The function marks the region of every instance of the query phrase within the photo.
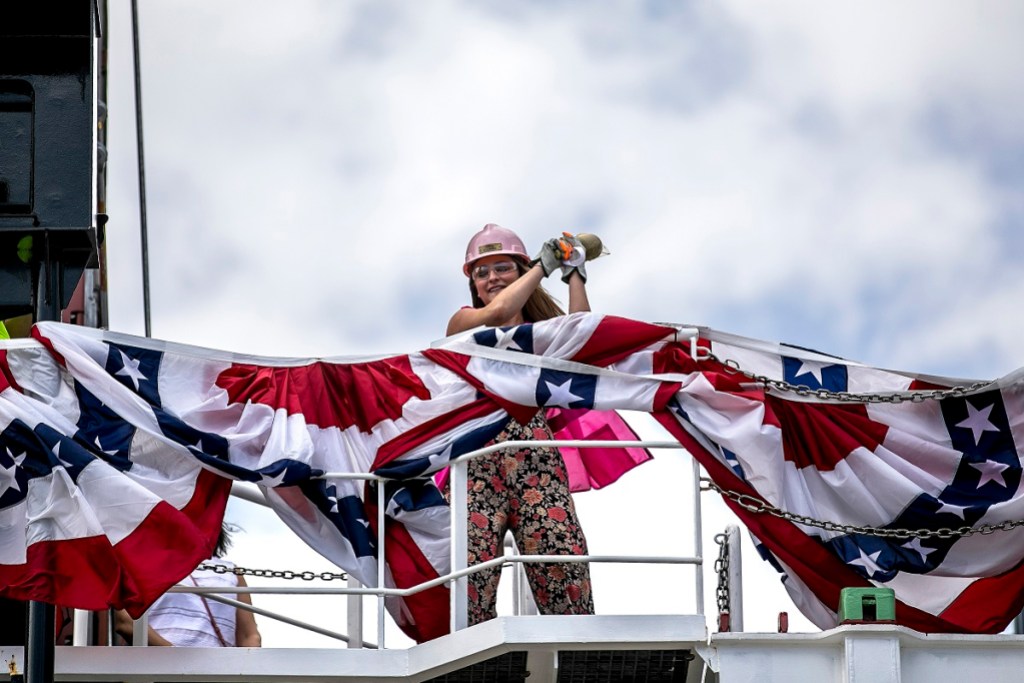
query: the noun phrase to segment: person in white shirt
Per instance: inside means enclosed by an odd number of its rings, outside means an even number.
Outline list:
[[[150,645],[196,647],[261,647],[261,638],[253,612],[210,599],[199,593],[186,593],[168,592],[159,598],[148,611],[148,640]],[[231,544],[228,529],[223,527],[212,557],[202,565],[224,567],[227,571],[220,572],[212,569],[196,569],[177,585],[195,587],[243,587],[247,585],[243,577],[232,572],[236,565],[221,558]],[[134,624],[129,615],[121,609],[116,615],[115,627],[119,635],[131,642]],[[247,593],[225,595],[249,605],[252,601]]]

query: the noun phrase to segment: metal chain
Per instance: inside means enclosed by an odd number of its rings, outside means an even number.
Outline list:
[[[310,581],[317,579],[326,581],[335,580],[344,580],[348,578],[347,573],[335,573],[326,571],[318,573],[310,571],[297,572],[286,570],[252,569],[237,566],[229,567],[219,564],[212,564],[202,563],[196,569],[212,571],[219,574],[247,575],[266,578],[299,579]]]
[[[730,597],[728,573],[729,567],[729,554],[726,534],[716,534],[713,541],[719,545],[719,553],[714,565],[714,569],[717,574],[717,581],[716,596],[718,609],[720,614],[724,614],[729,612]]]
[[[931,538],[948,539],[978,535],[989,535],[998,531],[1008,531],[1024,526],[1024,520],[1009,520],[996,524],[985,524],[978,526],[963,526],[955,528],[919,529],[891,528],[848,524],[819,520],[811,517],[782,510],[775,506],[754,496],[722,488],[708,478],[701,478],[701,491],[713,490],[751,512],[767,514],[796,523],[829,531],[847,534],[856,534],[886,538],[918,538],[927,539]]]
[[[872,393],[856,393],[845,391],[835,391],[822,388],[813,389],[805,385],[796,385],[777,379],[743,370],[734,359],[720,359],[708,349],[701,348],[696,357],[697,361],[711,360],[722,364],[733,373],[742,375],[765,386],[782,392],[791,392],[803,397],[811,396],[823,400],[834,400],[842,402],[867,403],[901,403],[906,402],[919,403],[929,400],[940,400],[951,397],[963,397],[992,384],[992,380],[979,381],[967,386],[957,386],[944,389],[915,390]]]

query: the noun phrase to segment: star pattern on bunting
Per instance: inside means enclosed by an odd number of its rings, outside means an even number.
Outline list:
[[[370,530],[370,522],[365,516],[362,501],[355,495],[344,495],[337,485],[332,483],[320,482],[317,494],[310,497],[321,512],[326,515],[337,528],[348,540],[356,556],[374,556],[376,541]]]
[[[968,417],[954,426],[961,428],[970,429],[973,435],[975,444],[980,444],[980,440],[983,433],[988,431],[997,432],[1001,431],[990,421],[989,417],[995,405],[989,405],[982,409],[978,409],[968,400],[967,405]]]
[[[572,393],[571,384],[571,380],[567,380],[560,384],[556,385],[550,382],[545,382],[549,393],[549,398],[545,405],[567,407],[574,402],[583,400],[583,397]]]
[[[10,448],[6,448],[6,455],[11,465],[6,465],[0,462],[0,500],[10,490],[20,493],[24,493],[18,481],[18,473],[22,470],[22,465],[27,453],[22,453],[19,455],[15,455]]]
[[[901,547],[914,552],[918,554],[922,563],[927,563],[927,559],[929,554],[936,552],[937,548],[930,548],[922,545],[921,539],[915,537],[908,542],[903,544]]]
[[[59,441],[55,443],[51,450],[54,455],[60,463],[64,465],[66,468],[70,468],[74,466],[74,463],[63,459],[60,454],[60,450],[61,442]]]
[[[545,369],[541,371],[537,382],[536,397],[537,405],[542,407],[593,408],[597,380],[596,376],[572,373],[568,372]]]
[[[134,463],[130,460],[130,448],[136,432],[135,427],[113,412],[105,403],[79,383],[75,382],[75,392],[78,400],[79,412],[77,423],[78,431],[75,435],[75,440],[86,445],[109,464],[121,471],[130,471]]]
[[[433,471],[438,470],[446,466],[453,456],[452,455],[454,443],[449,443],[443,451],[429,455],[428,460],[429,464],[428,471]]]
[[[496,349],[506,349],[520,351],[524,351],[518,344],[515,339],[515,329],[499,329],[495,331],[496,335],[495,346]]]
[[[800,359],[800,364],[793,376],[798,379],[805,375],[811,375],[820,387],[823,383],[822,370],[828,365],[834,365],[806,359]]]
[[[1007,417],[1007,410],[1001,390],[986,391],[966,397],[955,397],[941,401],[942,415],[952,448],[962,453],[961,461],[946,489],[937,496],[943,506],[938,512],[951,512],[970,524],[974,524],[985,515],[990,506],[1011,499],[1020,485],[1022,470],[1016,442]]]
[[[982,462],[968,463],[971,467],[979,471],[981,475],[976,488],[980,488],[987,483],[991,481],[1005,488],[1007,484],[1002,473],[1009,468],[1009,465],[991,460],[986,460]]]
[[[489,328],[473,334],[474,341],[479,345],[491,347],[501,350],[506,350],[530,353],[534,353],[533,334],[533,324],[528,323],[520,325],[495,328]]]
[[[101,443],[100,437],[96,436],[94,440],[94,444],[96,448],[97,452],[104,454],[108,456],[114,456],[118,455],[118,449],[110,450],[106,450]]]
[[[149,378],[140,370],[141,361],[128,356],[122,350],[118,349],[122,365],[122,369],[117,371],[115,375],[125,376],[131,381],[137,391],[140,386],[140,381],[144,381]]]
[[[940,507],[936,512],[936,514],[945,513],[953,514],[963,520],[965,519],[965,511],[968,507],[940,501]]]
[[[257,484],[270,488],[274,488],[281,485],[287,477],[288,473],[288,468],[286,466],[281,468],[279,472],[275,474],[265,473],[261,473],[261,477]]]
[[[329,504],[328,512],[334,514],[339,514],[339,499],[337,495],[337,487],[332,485],[332,486],[327,487],[327,492],[326,499]]]
[[[812,390],[825,389],[832,391],[848,391],[849,387],[847,367],[839,362],[833,363],[799,357],[782,356],[782,379],[790,384],[806,386]]]
[[[19,419],[14,419],[0,433],[0,507],[5,508],[18,504],[26,498],[30,482],[33,478],[48,475],[52,468],[47,455],[50,445],[47,441],[40,439],[26,423]]]
[[[870,579],[883,570],[878,563],[878,559],[882,551],[879,550],[869,554],[865,552],[863,548],[858,548],[859,556],[851,560],[847,560],[847,564],[863,568]]]
[[[104,369],[122,385],[136,393],[154,407],[160,407],[162,403],[160,384],[161,366],[165,357],[162,351],[123,344],[109,343]]]

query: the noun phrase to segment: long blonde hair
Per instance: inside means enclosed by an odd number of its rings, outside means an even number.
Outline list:
[[[555,299],[542,287],[538,285],[527,300],[522,309],[523,317],[526,322],[535,322],[565,315],[565,311],[561,308]],[[477,293],[474,281],[470,276],[469,287],[473,308],[484,308],[484,303]],[[518,258],[513,259],[520,277],[525,274],[526,270],[525,264]]]

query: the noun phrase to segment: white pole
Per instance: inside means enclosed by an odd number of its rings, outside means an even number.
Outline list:
[[[467,511],[468,497],[467,493],[468,461],[457,461],[450,466],[450,489],[451,503],[450,507],[451,521],[451,571],[456,572],[466,568],[468,559],[467,522]],[[450,621],[451,633],[468,627],[468,578],[464,576],[455,580],[451,586]]]
[[[363,595],[351,594],[346,597],[347,607],[347,618],[349,639],[348,644],[348,649],[360,649],[364,647],[363,634]],[[348,588],[358,588],[362,586],[359,581],[350,575],[347,580]]]
[[[694,555],[701,560],[701,564],[697,569],[695,578],[696,590],[696,613],[704,616],[704,571],[702,533],[702,512],[700,490],[700,466],[696,459],[691,456],[692,467],[694,536]]]
[[[741,536],[739,526],[731,524],[726,527],[726,537],[728,553],[729,616],[731,632],[742,632],[744,628],[743,623],[742,565],[741,552]]]
[[[377,584],[378,589],[384,588],[386,584],[385,539],[385,481],[378,481],[377,490],[377,497],[378,513],[377,517],[378,527],[378,551]],[[385,649],[385,598],[384,594],[379,594],[377,602],[377,614],[378,648]]]
[[[140,618],[136,619],[133,624],[133,640],[132,645],[138,647],[144,647],[148,646],[148,611],[142,614]]]
[[[90,612],[86,610],[75,609],[73,620],[73,638],[72,643],[76,646],[92,645],[92,616]]]

